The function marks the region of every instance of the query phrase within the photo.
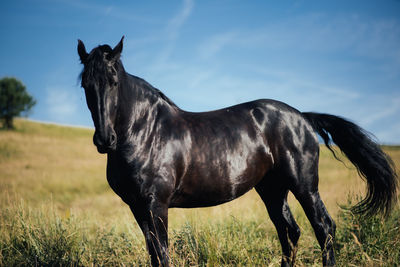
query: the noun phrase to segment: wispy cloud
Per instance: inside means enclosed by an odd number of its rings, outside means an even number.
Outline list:
[[[145,22],[151,22],[155,19],[145,16],[139,15],[131,10],[127,10],[123,8],[121,8],[117,5],[112,2],[105,4],[97,2],[91,2],[79,0],[58,0],[66,6],[70,6],[78,10],[89,12],[92,14],[97,14],[100,16],[105,16],[126,21]]]
[[[192,0],[184,0],[182,8],[179,11],[168,23],[166,29],[167,36],[169,40],[173,40],[177,38],[178,37],[180,28],[181,28],[192,12],[192,11],[194,7],[194,1]]]
[[[259,48],[262,46],[266,49],[276,49],[283,50],[290,49],[294,51],[302,50],[327,53],[341,51],[346,52],[354,52],[362,56],[378,58],[392,59],[399,62],[400,58],[400,48],[398,45],[400,41],[400,24],[398,20],[386,19],[378,19],[372,20],[368,18],[355,15],[351,15],[331,16],[326,14],[319,13],[317,14],[308,14],[278,21],[263,25],[257,28],[247,29],[229,29],[226,31],[210,37],[200,44],[199,51],[208,50],[212,52],[219,51],[222,46],[228,44],[232,46],[239,46],[249,48]]]
[[[177,14],[168,21],[165,31],[165,40],[162,41],[165,43],[164,48],[158,56],[156,62],[152,67],[156,69],[162,69],[166,67],[166,66],[171,64],[166,64],[170,56],[174,49],[176,44],[176,40],[179,36],[181,28],[189,17],[193,10],[194,6],[194,0],[184,0],[182,8],[178,12]]]
[[[67,120],[80,115],[78,113],[77,115],[79,99],[77,95],[73,93],[72,88],[68,88],[62,87],[56,85],[47,87],[45,91],[47,96],[46,97],[46,102],[48,113],[48,115],[52,120],[57,121]]]
[[[230,31],[221,34],[215,35],[210,38],[205,42],[200,45],[198,49],[199,51],[200,56],[205,59],[208,59],[214,56],[219,52],[226,46],[236,41],[236,43],[239,36],[235,31]]]
[[[361,121],[363,124],[369,126],[382,120],[400,113],[400,96],[399,95],[395,96],[390,97],[388,96],[382,100],[382,97],[376,96],[368,96],[374,99],[369,101],[374,103],[374,106],[364,107],[369,111],[365,117]]]
[[[339,105],[348,104],[361,96],[355,91],[332,86],[328,86],[322,82],[314,81],[309,77],[299,77],[290,72],[275,74],[270,72],[264,77],[260,76],[251,78],[228,74],[223,74],[218,69],[204,70],[190,67],[186,69],[180,69],[176,75],[169,73],[169,79],[176,82],[175,86],[179,88],[186,88],[175,93],[178,102],[183,104],[185,108],[192,109],[195,107],[195,111],[199,111],[207,109],[214,109],[236,104],[261,98],[271,98],[286,102],[303,111],[319,111],[325,112],[337,110]],[[169,84],[167,80],[164,84]]]

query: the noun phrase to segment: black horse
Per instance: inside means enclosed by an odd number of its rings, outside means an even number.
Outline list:
[[[293,266],[300,232],[286,201],[289,189],[301,204],[314,230],[322,251],[323,266],[335,266],[333,247],[335,232],[335,224],[320,198],[318,190],[318,173],[319,143],[315,131],[323,138],[328,148],[331,139],[357,168],[368,184],[367,196],[353,208],[354,212],[370,215],[379,212],[387,215],[396,199],[397,178],[392,161],[369,136],[365,131],[353,123],[333,115],[313,113],[303,113],[281,102],[266,99],[249,102],[210,112],[194,113],[181,110],[165,95],[145,81],[126,72],[120,60],[123,44],[123,38],[113,49],[107,45],[98,46],[88,54],[82,41],[78,40],[78,52],[84,68],[81,74],[81,83],[85,91],[87,103],[95,125],[93,141],[99,153],[107,153],[107,179],[111,187],[131,209],[144,235],[153,266],[168,266],[168,208],[173,207],[189,208],[211,206],[230,201],[244,194],[254,187],[262,199],[275,226],[282,246],[282,266]]]

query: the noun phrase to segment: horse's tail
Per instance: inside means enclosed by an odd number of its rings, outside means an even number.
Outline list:
[[[366,197],[350,209],[355,213],[360,214],[372,215],[379,212],[385,215],[388,215],[397,198],[397,176],[395,170],[394,164],[388,155],[385,154],[377,143],[372,139],[370,134],[355,124],[349,121],[339,117],[327,114],[309,113],[302,113],[312,126],[317,133],[321,136],[327,146],[332,152],[336,159],[336,156],[330,144],[331,139],[356,167],[361,177],[367,181],[367,193]]]

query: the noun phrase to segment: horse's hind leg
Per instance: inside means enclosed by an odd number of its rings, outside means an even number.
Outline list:
[[[336,266],[334,255],[333,245],[335,234],[336,225],[333,220],[328,213],[319,195],[318,191],[309,192],[309,191],[297,193],[294,193],[296,197],[299,201],[303,208],[313,228],[322,251],[323,262],[323,266]]]
[[[282,187],[272,184],[271,181],[277,181],[269,175],[255,187],[257,192],[261,197],[268,211],[270,217],[276,228],[282,248],[282,261],[281,266],[284,267],[294,266],[298,240],[300,236],[300,230],[294,219],[287,202],[287,198],[288,190]]]
[[[336,226],[333,220],[328,213],[320,197],[318,190],[318,158],[314,158],[313,160],[299,160],[298,168],[296,168],[297,172],[292,171],[291,176],[293,177],[290,190],[292,191],[294,195],[300,203],[306,215],[312,226],[322,251],[323,266],[336,266],[333,247]]]

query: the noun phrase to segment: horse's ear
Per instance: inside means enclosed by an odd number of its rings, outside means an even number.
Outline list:
[[[85,63],[88,56],[88,52],[87,54],[86,49],[83,42],[82,41],[78,39],[78,48],[77,46],[79,56],[80,56],[81,63],[83,64]]]
[[[112,51],[110,57],[111,55],[110,59],[115,61],[119,60],[123,47],[123,43],[124,37],[123,35],[120,41],[114,48]]]

